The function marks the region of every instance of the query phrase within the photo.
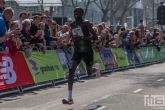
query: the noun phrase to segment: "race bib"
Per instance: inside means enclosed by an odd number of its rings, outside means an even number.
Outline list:
[[[82,31],[81,27],[76,28],[72,29],[72,33],[74,37],[77,36],[81,37],[84,36]]]

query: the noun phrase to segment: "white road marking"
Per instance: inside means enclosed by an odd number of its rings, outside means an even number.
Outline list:
[[[143,90],[144,89],[138,89],[132,92],[137,93]]]
[[[101,110],[105,108],[106,108],[106,106],[102,106],[94,109],[95,110]]]
[[[163,79],[158,79],[160,80],[156,80],[159,82],[165,80]]]

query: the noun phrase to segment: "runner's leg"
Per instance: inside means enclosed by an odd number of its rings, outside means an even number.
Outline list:
[[[69,70],[68,85],[68,99],[71,99],[72,97],[72,91],[74,78],[74,74],[76,70],[76,69],[80,62],[82,57],[80,56],[83,56],[79,53],[75,52],[72,58],[71,68]]]

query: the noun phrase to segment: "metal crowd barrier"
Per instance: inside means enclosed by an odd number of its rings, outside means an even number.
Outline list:
[[[57,84],[63,83],[67,82],[67,79],[61,79],[57,80],[47,81],[46,82],[31,84],[33,85],[21,86],[14,88],[4,90],[0,91],[0,96],[7,95],[7,94],[20,93],[20,94],[23,93],[28,90],[35,89],[40,87],[49,86],[55,86]],[[165,60],[158,60],[160,61],[156,61],[148,63],[141,63],[137,65],[129,66],[118,68],[116,68],[108,70],[104,70],[102,71],[103,73],[104,74],[113,72],[122,70],[126,70],[128,69],[142,67],[151,65],[165,62]],[[84,75],[82,76],[76,75],[74,78],[74,80],[78,80],[77,81],[82,79],[88,77],[88,75]],[[38,49],[36,46],[35,48],[34,46],[33,51],[41,51],[41,49]],[[48,45],[47,50],[54,50],[54,48],[50,46],[49,47]],[[4,52],[4,49],[3,50]]]

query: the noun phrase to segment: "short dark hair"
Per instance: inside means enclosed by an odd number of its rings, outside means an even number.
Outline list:
[[[6,3],[5,0],[0,0],[0,4],[1,3],[5,4]]]
[[[143,22],[143,19],[140,19],[140,22]]]
[[[125,31],[126,30],[123,26],[121,29],[121,31]]]
[[[23,15],[29,15],[25,12],[21,12],[19,16],[20,19],[22,16]]]
[[[41,20],[45,18],[47,18],[47,16],[46,15],[42,15],[41,18]]]
[[[79,9],[82,13],[83,14],[84,14],[84,10],[82,8],[78,7],[74,8],[77,9]]]
[[[34,17],[33,15],[33,20],[38,19],[36,18],[40,18],[40,16],[39,15],[35,15]]]

